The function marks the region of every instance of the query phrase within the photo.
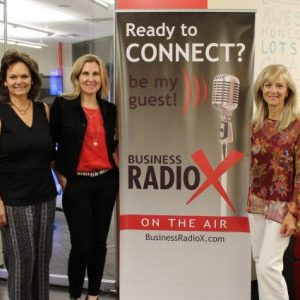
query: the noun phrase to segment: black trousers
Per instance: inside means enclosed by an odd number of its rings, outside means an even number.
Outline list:
[[[63,207],[70,233],[71,247],[68,264],[69,289],[70,297],[79,298],[82,292],[85,274],[87,270],[88,282],[88,291],[89,295],[98,295],[100,288],[104,267],[107,249],[106,242],[115,201],[119,187],[119,179],[118,172],[115,168],[97,177],[89,177],[77,176],[69,180],[63,195]]]

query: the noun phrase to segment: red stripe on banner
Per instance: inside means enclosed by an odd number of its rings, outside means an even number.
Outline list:
[[[210,216],[182,216],[160,215],[121,215],[119,218],[119,226],[120,230],[151,230],[174,231],[202,231],[225,232],[249,232],[249,226],[247,217],[232,217]]]
[[[208,4],[208,0],[184,0],[186,1],[178,0],[163,0],[165,1],[159,0],[119,0],[116,5],[118,9],[200,9],[207,8]]]

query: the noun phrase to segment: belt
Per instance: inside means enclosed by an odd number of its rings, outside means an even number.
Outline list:
[[[104,170],[96,171],[77,171],[76,175],[78,176],[91,177],[96,177],[102,175],[108,171],[110,170],[108,169],[102,169]]]

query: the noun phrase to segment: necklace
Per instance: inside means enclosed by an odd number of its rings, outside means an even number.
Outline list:
[[[88,122],[90,125],[92,140],[93,140],[92,145],[95,147],[99,146],[98,145],[98,139],[100,130],[99,121],[98,119],[97,126],[97,130],[95,127],[93,123],[95,123],[94,120],[94,118],[98,115],[99,109],[97,109],[95,113],[91,114],[88,113],[87,109],[84,109],[85,114],[88,120]]]
[[[28,102],[27,108],[23,109],[19,108],[11,101],[11,105],[16,108],[19,113],[24,116],[25,115],[26,115],[28,110],[29,110],[31,102],[29,99]]]
[[[100,130],[99,128],[99,124],[98,122],[97,131],[94,131],[92,127],[90,128],[93,130],[91,130],[93,141],[93,143],[92,143],[94,147],[97,147],[98,145],[98,138]]]
[[[86,117],[87,117],[89,121],[93,121],[93,119],[98,113],[98,108],[95,113],[91,115],[89,115],[89,113],[85,110]]]

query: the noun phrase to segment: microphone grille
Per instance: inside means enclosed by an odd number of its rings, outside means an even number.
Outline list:
[[[240,82],[238,78],[232,75],[228,74],[219,74],[215,76],[213,81],[212,102],[213,107],[217,110],[232,110],[236,109],[238,105],[239,95]]]

